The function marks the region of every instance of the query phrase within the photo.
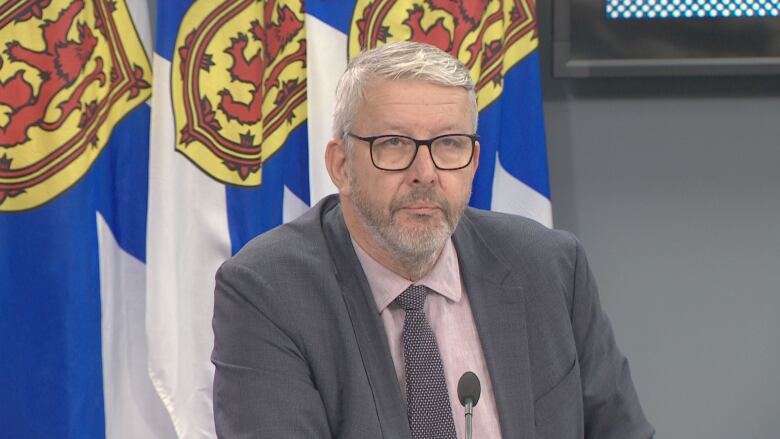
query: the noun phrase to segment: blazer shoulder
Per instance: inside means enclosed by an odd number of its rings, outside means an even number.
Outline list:
[[[331,203],[327,203],[323,201],[310,209],[297,219],[274,228],[252,239],[236,254],[225,262],[222,266],[241,266],[254,272],[271,276],[275,274],[288,276],[292,273],[303,270],[310,271],[325,270],[330,259],[323,231],[322,222],[323,215],[336,206]]]
[[[551,229],[531,219],[516,215],[469,208],[464,216],[475,232],[501,259],[509,259],[509,261],[526,260],[530,257],[546,259],[550,258],[570,260],[576,258],[580,245],[579,241],[571,232],[555,229]]]

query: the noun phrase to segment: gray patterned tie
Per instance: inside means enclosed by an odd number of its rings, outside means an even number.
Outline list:
[[[405,317],[402,338],[405,363],[408,417],[413,439],[457,439],[442,363],[434,334],[425,316],[424,305],[429,290],[425,286],[411,285],[394,300],[405,312]]]

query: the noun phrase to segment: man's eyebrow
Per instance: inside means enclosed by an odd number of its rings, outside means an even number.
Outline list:
[[[381,132],[374,134],[377,135],[392,134],[405,135],[410,136],[408,129],[400,125],[390,124],[380,130]],[[466,132],[470,130],[457,129],[454,125],[446,125],[436,130],[437,134],[435,135]]]

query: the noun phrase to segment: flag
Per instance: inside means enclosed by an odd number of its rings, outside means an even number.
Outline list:
[[[146,335],[138,323],[144,320],[149,112],[147,101],[151,93],[152,73],[147,54],[152,37],[146,1],[72,0],[8,0],[0,4],[0,40],[4,43],[0,57],[0,343],[4,357],[0,365],[0,420],[3,438],[114,438],[159,437],[174,430],[146,372]]]
[[[215,270],[254,236],[295,217],[334,189],[324,168],[324,148],[330,137],[334,88],[349,59],[364,49],[404,38],[431,43],[461,58],[476,82],[480,115],[481,156],[471,201],[472,206],[523,214],[551,226],[545,143],[542,120],[535,9],[533,0],[404,1],[244,0],[10,0],[0,5],[0,38],[9,43],[0,55],[0,344],[9,357],[0,368],[0,425],[11,426],[9,437],[118,438],[215,438],[212,408],[211,321]]]
[[[152,111],[147,242],[147,328],[151,379],[170,414],[179,437],[193,438],[215,437],[211,403],[213,367],[209,360],[213,344],[212,324],[214,275],[220,264],[256,235],[300,214],[310,203],[306,100],[306,41],[301,2],[193,1],[172,0],[158,3],[156,43],[153,63],[155,75]]]

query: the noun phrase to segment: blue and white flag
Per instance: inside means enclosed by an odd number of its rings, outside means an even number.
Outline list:
[[[149,59],[152,37],[148,6],[145,0],[8,0],[0,3],[0,88],[0,345],[4,357],[0,364],[0,436],[11,438],[104,438],[173,437],[171,422],[148,376],[144,325],[145,311],[146,213],[147,209],[150,109],[147,103],[152,91],[152,73]]]
[[[256,235],[300,214],[309,204],[306,95],[306,45],[304,21],[300,3],[291,8],[282,2],[216,1],[158,1],[156,46],[153,63],[155,74],[152,114],[147,242],[147,322],[151,378],[170,414],[179,437],[193,438],[215,437],[211,404],[213,367],[209,360],[213,344],[212,326],[214,275],[220,264]]]
[[[9,43],[0,55],[0,301],[0,345],[8,356],[0,367],[0,421],[9,437],[42,438],[215,438],[212,411],[211,321],[216,267],[256,235],[294,217],[335,189],[324,170],[324,148],[330,138],[334,88],[349,59],[362,49],[405,38],[431,43],[459,57],[471,69],[478,91],[482,150],[471,205],[522,214],[551,226],[551,220],[538,65],[535,7],[533,0],[402,1],[382,0],[348,2],[225,0],[8,0],[0,6],[0,39]],[[150,29],[150,16],[156,17],[156,29]]]

